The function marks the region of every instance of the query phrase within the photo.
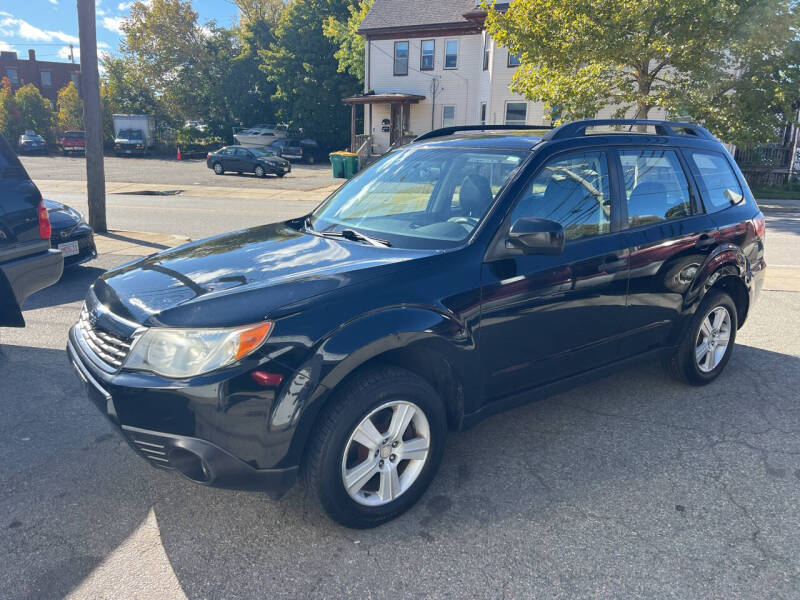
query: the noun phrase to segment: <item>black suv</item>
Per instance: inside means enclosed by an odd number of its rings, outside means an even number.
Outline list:
[[[22,165],[5,138],[0,133],[0,326],[23,327],[24,323],[21,307],[25,299],[33,293],[58,281],[63,271],[63,257],[61,251],[50,246],[51,226],[47,208],[36,185],[31,181]]]
[[[90,289],[78,323],[70,330],[68,354],[95,403],[118,427],[135,450],[154,466],[175,470],[200,483],[231,485],[254,484],[279,497],[302,471],[311,492],[333,519],[350,526],[370,527],[399,515],[417,501],[435,474],[444,452],[446,430],[466,428],[495,412],[611,372],[634,361],[663,359],[677,377],[694,385],[707,384],[720,375],[730,357],[737,332],[751,310],[764,276],[764,220],[742,175],[721,144],[703,128],[691,124],[650,121],[582,121],[549,130],[466,127],[436,130],[393,152],[352,178],[306,217],[230,233],[165,251],[104,274]]]

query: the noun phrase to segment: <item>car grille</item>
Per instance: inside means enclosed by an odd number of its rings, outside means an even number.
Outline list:
[[[132,340],[123,338],[92,324],[89,319],[89,313],[84,305],[78,323],[78,330],[82,339],[96,357],[114,369],[119,369],[127,357],[132,345]]]

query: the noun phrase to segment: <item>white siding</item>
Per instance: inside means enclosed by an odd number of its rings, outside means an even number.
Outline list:
[[[549,125],[551,120],[544,118],[544,103],[528,101],[522,96],[511,92],[509,87],[516,68],[508,66],[508,51],[490,40],[490,54],[489,67],[485,72],[482,67],[484,34],[477,34],[421,38],[403,38],[368,41],[365,59],[368,73],[365,79],[365,91],[373,90],[377,93],[405,93],[425,96],[424,100],[409,106],[408,133],[418,135],[442,126],[442,106],[455,105],[455,125],[479,124],[480,120],[480,104],[487,103],[486,122],[493,125],[505,124],[506,102],[527,102],[527,125]],[[389,148],[390,133],[382,131],[382,120],[391,118],[390,104],[365,105],[365,133],[373,134],[373,152],[382,153]],[[409,66],[407,75],[394,76],[394,41],[409,41]],[[435,39],[434,70],[420,71],[422,40]],[[458,65],[456,69],[444,69],[446,39],[459,39]],[[610,117],[614,109],[610,107],[599,112],[598,118]],[[663,118],[663,111],[652,110],[650,118]],[[434,84],[436,89],[434,106],[433,90]],[[633,117],[634,110],[625,116]]]

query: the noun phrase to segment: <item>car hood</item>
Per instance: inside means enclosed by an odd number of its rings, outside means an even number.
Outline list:
[[[45,198],[44,202],[52,228],[57,230],[71,227],[78,224],[81,221],[71,213],[69,207],[59,202]]]
[[[383,275],[412,259],[428,256],[436,251],[378,247],[350,241],[327,238],[297,230],[282,223],[247,229],[180,246],[106,272],[93,286],[93,295],[113,312],[127,319],[150,326],[197,327],[225,327],[261,321],[278,309],[308,298]]]

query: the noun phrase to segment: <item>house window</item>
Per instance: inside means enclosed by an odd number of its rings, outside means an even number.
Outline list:
[[[455,105],[444,105],[442,109],[442,127],[450,127],[455,125]]]
[[[50,71],[41,71],[40,73],[41,79],[41,83],[43,87],[52,87],[52,79]]]
[[[421,44],[421,55],[420,70],[433,70],[434,66],[435,46],[435,40],[423,40]]]
[[[481,102],[480,106],[480,110],[479,121],[481,125],[485,125],[486,123],[487,103],[485,102]]]
[[[527,118],[527,102],[506,102],[505,120],[505,124],[510,125],[525,125]]]
[[[19,84],[19,80],[18,71],[16,68],[7,68],[6,73],[9,80],[10,84],[15,85]]]
[[[445,60],[444,69],[453,69],[457,68],[458,62],[458,39],[450,39],[445,41]]]
[[[520,66],[521,62],[521,54],[514,54],[509,51],[508,56],[507,67],[515,67]]]
[[[487,31],[484,34],[483,60],[483,64],[482,66],[483,70],[488,70],[489,62],[490,37]]]
[[[394,42],[394,76],[408,75],[409,41]]]

